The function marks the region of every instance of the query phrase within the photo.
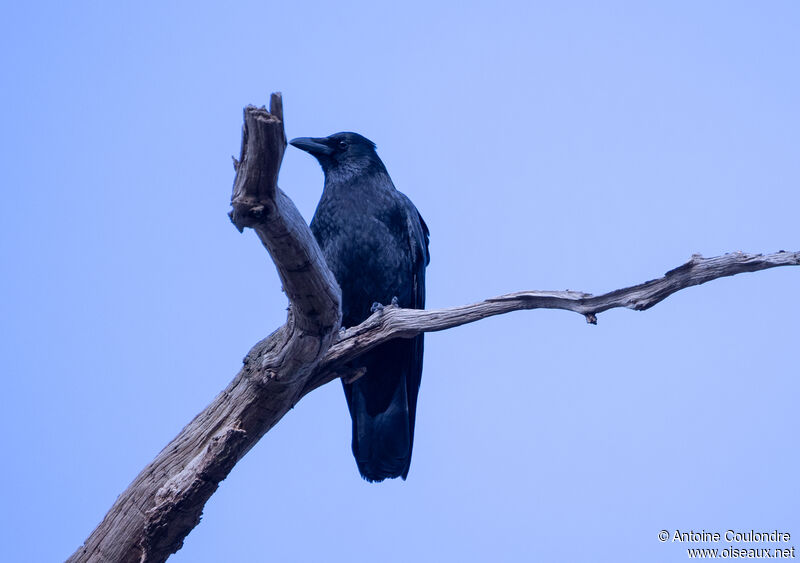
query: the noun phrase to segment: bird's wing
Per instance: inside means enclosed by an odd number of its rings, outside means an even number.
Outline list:
[[[414,267],[415,271],[423,270],[430,262],[429,243],[430,233],[427,225],[419,212],[409,198],[399,191],[397,193],[401,198],[404,205],[409,233],[409,237],[415,262]]]
[[[404,201],[409,232],[409,239],[414,260],[412,266],[413,280],[412,307],[418,309],[424,309],[425,303],[425,269],[430,261],[429,246],[429,228],[414,205],[404,194],[400,194]],[[406,376],[406,388],[410,427],[410,439],[413,446],[417,400],[421,381],[424,347],[424,335],[420,334],[410,341],[410,353],[407,357]]]
[[[428,226],[421,215],[417,210],[417,214],[423,233],[424,246],[425,254],[425,265],[428,265],[430,262],[429,243],[430,233]]]

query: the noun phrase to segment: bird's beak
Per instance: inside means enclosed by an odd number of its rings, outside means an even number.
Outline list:
[[[331,148],[325,144],[326,138],[319,138],[299,137],[301,138],[296,138],[290,141],[290,144],[315,156],[324,155],[328,155],[333,152]]]

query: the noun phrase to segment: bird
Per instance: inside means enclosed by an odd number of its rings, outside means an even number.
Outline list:
[[[390,303],[405,308],[423,309],[425,304],[425,269],[429,263],[429,230],[421,215],[408,197],[396,189],[372,141],[357,133],[342,132],[321,138],[302,137],[291,140],[290,144],[314,156],[324,171],[323,192],[310,225],[311,230],[341,289],[342,327],[353,327],[364,321],[375,311]],[[409,472],[414,436],[416,410],[423,363],[423,334],[409,339],[394,339],[378,346],[353,361],[348,367],[365,374],[351,382],[341,379],[352,423],[352,450],[360,475],[371,483],[399,477],[405,480]]]

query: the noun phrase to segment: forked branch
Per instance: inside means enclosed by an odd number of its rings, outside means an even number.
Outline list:
[[[184,538],[199,521],[205,503],[234,466],[281,417],[305,394],[338,377],[356,378],[366,374],[349,369],[346,364],[374,346],[393,338],[410,338],[422,332],[438,331],[513,311],[542,308],[570,310],[584,315],[591,324],[599,313],[618,306],[644,311],[678,290],[718,278],[780,266],[800,264],[800,252],[780,252],[768,255],[736,253],[707,259],[697,256],[656,280],[597,296],[571,291],[525,291],[492,298],[479,303],[438,310],[411,310],[388,306],[359,325],[340,332],[340,291],[308,227],[291,201],[276,185],[285,143],[281,95],[273,94],[269,110],[248,106],[245,110],[241,157],[233,162],[236,170],[230,217],[238,229],[253,228],[273,259],[291,305],[286,324],[251,349],[234,380],[164,448],[117,499],[102,522],[69,560],[138,563],[163,561],[182,546]]]

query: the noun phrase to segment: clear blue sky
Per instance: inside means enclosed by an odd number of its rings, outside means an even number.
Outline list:
[[[372,139],[398,187],[413,199],[431,228],[428,306],[441,308],[521,289],[577,289],[597,293],[657,277],[697,253],[799,251],[800,167],[800,8],[796,2],[606,2],[367,3],[339,2],[212,3],[6,3],[0,24],[2,204],[0,208],[0,368],[3,375],[0,560],[56,562],[73,553],[136,474],[234,376],[250,346],[284,322],[286,301],[271,262],[251,231],[240,235],[226,218],[233,175],[230,156],[239,152],[242,107],[282,90],[289,137],[357,131]],[[684,561],[684,547],[656,540],[659,530],[779,529],[800,538],[798,466],[798,336],[800,268],[785,268],[721,280],[677,294],[648,312],[610,311],[593,328],[573,313],[519,312],[428,337],[410,479],[371,486],[360,479],[349,450],[349,419],[340,387],[334,383],[308,396],[245,457],[215,494],[175,562],[264,561]],[[289,148],[279,182],[309,219],[321,192],[322,172],[310,156]]]

